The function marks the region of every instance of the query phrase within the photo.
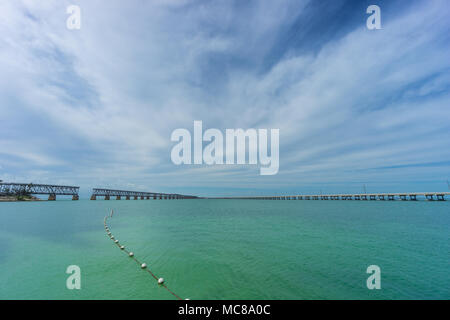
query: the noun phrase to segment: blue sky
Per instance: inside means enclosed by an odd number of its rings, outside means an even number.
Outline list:
[[[101,187],[208,195],[360,192],[364,183],[369,192],[447,190],[446,180],[450,178],[450,6],[446,0],[408,1],[186,1],[182,0],[130,1],[8,1],[0,2],[0,180],[9,181],[79,185],[86,196],[92,187]],[[176,166],[170,161],[171,132],[178,128],[192,129],[194,120],[202,120],[204,128],[280,128],[280,170],[276,176],[260,176],[258,166]],[[366,9],[372,3],[381,7],[382,30],[368,30]],[[68,30],[66,8],[70,4],[81,6],[81,30]]]

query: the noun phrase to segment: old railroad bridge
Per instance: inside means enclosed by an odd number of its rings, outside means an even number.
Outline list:
[[[191,199],[198,198],[195,196],[184,195],[178,194],[171,194],[150,192],[130,191],[120,190],[104,189],[94,188],[90,200],[96,200],[98,196],[103,196],[105,200],[110,200],[111,197],[116,197],[117,200],[120,200],[123,196],[126,200],[130,200],[131,196],[135,200],[140,199],[144,200],[145,199],[149,200],[150,199]]]
[[[427,200],[433,200],[444,201],[446,196],[450,196],[450,192],[425,192],[403,193],[380,193],[358,194],[337,194],[301,195],[254,196],[218,197],[200,197],[189,195],[162,193],[120,190],[94,188],[90,199],[95,200],[99,197],[104,197],[105,200],[109,200],[114,197],[118,200],[124,199],[128,200],[147,199],[171,199],[240,199],[263,200],[386,200],[390,201],[397,200],[409,200],[414,201],[421,197]],[[44,184],[22,183],[9,183],[0,181],[0,196],[33,195],[31,194],[42,195],[48,195],[48,200],[56,200],[56,195],[67,195],[72,196],[72,200],[79,200],[79,186],[73,186],[54,185]]]

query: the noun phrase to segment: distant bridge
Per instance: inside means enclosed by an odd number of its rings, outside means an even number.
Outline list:
[[[418,192],[414,193],[381,193],[359,194],[338,194],[304,195],[295,195],[273,196],[253,196],[231,197],[220,197],[208,198],[211,199],[240,199],[263,200],[389,200],[387,201],[400,200],[405,201],[407,200],[416,201],[418,196],[422,196],[426,199],[430,201],[436,200],[441,201],[445,201],[445,196],[449,196],[450,192]]]
[[[148,199],[146,200],[152,199],[156,200],[157,199],[194,199],[198,197],[194,196],[177,194],[172,194],[149,192],[134,191],[118,190],[106,189],[94,188],[90,200],[96,200],[98,196],[104,197],[105,200],[110,200],[111,197],[116,197],[117,200],[121,200],[122,197],[126,197],[124,198],[129,201],[132,196],[136,200],[140,198],[141,200]]]
[[[50,185],[44,184],[22,183],[12,183],[0,182],[0,195],[15,196],[36,194],[45,195],[49,195],[48,200],[56,200],[56,195],[71,195],[73,200],[79,200],[79,187],[75,186]]]

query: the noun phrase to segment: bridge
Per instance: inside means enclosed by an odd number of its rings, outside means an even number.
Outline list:
[[[418,200],[418,197],[423,197],[427,200],[431,201],[436,200],[441,201],[445,201],[445,196],[449,196],[450,192],[417,192],[415,193],[382,193],[360,194],[334,194],[306,195],[262,196],[253,196],[231,197],[220,197],[208,198],[211,199],[239,199],[262,200],[382,200],[386,200],[390,201],[399,200],[405,201],[409,200],[414,201]]]
[[[8,183],[0,181],[0,195],[13,196],[21,196],[34,194],[41,195],[49,195],[48,200],[56,200],[56,195],[71,195],[73,200],[79,200],[79,187],[75,186],[50,185],[46,184],[20,183]]]
[[[104,198],[106,200],[110,200],[111,197],[116,197],[116,200],[121,200],[122,197],[125,197],[126,200],[130,200],[132,196],[134,200],[140,199],[144,200],[145,199],[149,200],[150,199],[194,199],[198,197],[194,196],[177,194],[172,194],[149,192],[134,191],[118,190],[106,189],[94,188],[91,196],[90,200],[96,200],[99,196]]]

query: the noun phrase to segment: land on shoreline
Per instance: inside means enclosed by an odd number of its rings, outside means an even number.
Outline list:
[[[42,201],[42,200],[36,197],[27,195],[0,195],[0,202],[9,202],[28,201]]]

